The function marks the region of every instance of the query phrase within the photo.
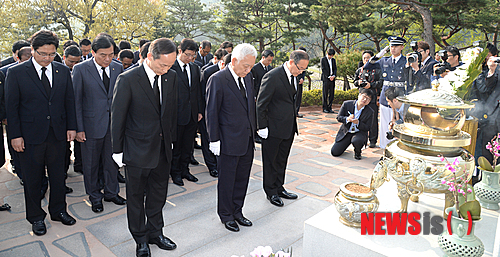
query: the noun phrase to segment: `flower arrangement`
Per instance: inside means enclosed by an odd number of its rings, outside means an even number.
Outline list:
[[[473,193],[473,191],[471,187],[468,183],[469,180],[466,173],[462,175],[458,176],[456,175],[463,169],[459,164],[459,160],[457,157],[451,164],[444,156],[440,156],[442,162],[446,162],[444,168],[449,170],[453,175],[449,180],[443,179],[440,183],[449,186],[448,190],[453,193],[454,198],[455,202],[455,208],[459,217],[467,219],[470,214],[473,220],[477,220],[480,219],[480,215],[481,209],[480,203],[476,200],[468,201],[468,194]],[[463,204],[459,199],[459,195],[463,196]]]
[[[490,151],[493,156],[493,161],[492,165],[484,156],[479,157],[478,159],[478,163],[481,168],[481,169],[492,172],[500,172],[500,164],[498,165],[497,166],[497,161],[500,156],[500,133],[498,133],[491,141],[487,143],[486,148],[486,149]]]
[[[488,48],[483,49],[479,47],[475,47],[473,48],[468,48],[465,52],[462,57],[463,65],[457,67],[454,71],[450,71],[445,77],[439,79],[439,91],[444,91],[456,95],[463,99],[467,98],[471,90],[473,81],[481,74],[482,70],[482,64],[486,57],[488,53]]]
[[[280,250],[275,253],[273,253],[273,251],[271,247],[269,246],[264,246],[266,247],[260,246],[259,246],[253,250],[250,254],[251,257],[290,257],[292,256],[292,252],[291,248],[289,252],[287,251]],[[234,255],[230,257],[239,257],[235,255]],[[240,256],[243,257],[245,256]]]

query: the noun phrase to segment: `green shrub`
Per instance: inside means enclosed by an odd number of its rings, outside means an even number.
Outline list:
[[[302,106],[315,106],[322,105],[322,90],[318,89],[313,89],[308,91],[304,91],[302,97]],[[344,91],[338,90],[335,91],[334,102],[332,103],[337,104],[342,104],[344,101],[349,100],[353,100],[357,99],[359,92],[360,91],[356,88],[348,91]]]

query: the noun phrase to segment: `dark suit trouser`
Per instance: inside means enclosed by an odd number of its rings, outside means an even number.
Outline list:
[[[50,190],[49,205],[48,209],[51,216],[55,217],[61,212],[66,212],[65,181],[65,170],[64,170],[66,151],[66,141],[56,139],[53,129],[50,128],[47,138],[43,143],[35,145],[31,144],[25,144],[25,151],[18,154],[21,164],[24,168],[23,172],[24,178],[24,189],[26,208],[26,216],[28,221],[32,223],[36,221],[42,220],[46,217],[46,213],[41,207],[41,190],[43,177],[45,177],[45,166],[49,176]]]
[[[173,150],[172,161],[171,174],[172,178],[177,177],[182,177],[186,175],[189,171],[189,165],[192,153],[193,139],[196,133],[197,123],[191,118],[187,125],[177,125],[177,140],[173,143],[174,147]]]
[[[11,142],[11,140],[8,133],[8,125],[5,125],[5,129],[7,133],[7,137],[8,149],[12,159],[12,162],[11,162],[15,168],[15,172],[20,179],[23,180],[22,171],[20,162],[19,157],[19,153],[15,151],[12,147]]]
[[[347,133],[343,139],[338,142],[335,142],[331,149],[331,154],[334,156],[339,156],[343,153],[345,152],[345,151],[351,143],[354,147],[354,151],[357,153],[361,153],[361,148],[362,150],[363,145],[365,145],[367,138],[366,134],[358,132],[354,133]]]
[[[218,159],[218,172],[219,172],[217,188],[218,196],[217,212],[222,222],[226,222],[243,217],[242,210],[247,190],[254,154],[253,143],[253,139],[249,136],[248,149],[244,156],[233,156],[221,154]]]
[[[125,166],[126,180],[127,216],[129,229],[136,243],[147,243],[149,238],[158,236],[162,233],[162,229],[164,225],[162,210],[167,198],[168,181],[170,170],[170,165],[167,160],[166,155],[164,142],[161,142],[160,158],[157,167],[153,169],[145,169],[138,167],[133,167],[129,165]]]
[[[83,171],[83,167],[81,153],[81,143],[75,140],[72,142],[74,143],[73,146],[74,162],[73,167],[75,171],[79,171],[77,170]]]
[[[373,122],[369,131],[369,139],[370,143],[372,143],[376,144],[378,137],[378,107],[376,102],[372,103],[371,102],[368,106],[372,108],[374,112],[373,118]]]
[[[285,172],[289,155],[294,138],[294,132],[290,139],[281,139],[274,137],[270,136],[266,139],[262,140],[263,171],[263,184],[264,190],[267,196],[275,195],[279,192],[284,190],[283,186],[285,178]]]
[[[199,129],[201,133],[201,142],[202,152],[205,162],[209,170],[209,171],[217,169],[217,161],[215,156],[209,149],[209,145],[208,134],[206,126],[205,118],[203,118],[199,123]]]
[[[84,181],[86,192],[89,196],[90,201],[94,203],[102,200],[103,197],[107,198],[111,198],[115,196],[119,193],[119,186],[117,178],[118,168],[112,158],[112,153],[111,134],[108,126],[108,130],[104,138],[89,138],[84,142],[81,145],[83,164]],[[99,168],[100,160],[101,158],[103,163],[104,187],[104,194],[101,192],[98,180],[99,178]]]
[[[323,81],[323,92],[322,90],[323,96],[322,102],[323,106],[323,110],[330,110],[334,99],[335,85],[335,78],[333,81],[327,80],[328,81]]]

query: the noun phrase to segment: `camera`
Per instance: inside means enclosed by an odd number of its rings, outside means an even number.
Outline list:
[[[394,139],[394,135],[393,135],[392,131],[388,131],[390,132],[386,132],[386,137],[389,141],[390,140]]]
[[[407,59],[408,63],[420,62],[422,61],[422,57],[421,53],[416,50],[418,50],[418,46],[417,41],[412,41],[410,44],[411,47],[414,52],[409,54],[409,56],[407,56]]]
[[[443,62],[436,65],[435,74],[438,75],[445,73],[447,70],[452,71],[453,71],[457,68],[453,67],[451,67],[451,64],[446,61],[448,59],[448,55],[446,50],[441,50],[439,51],[438,52],[439,57],[440,56],[443,61]]]

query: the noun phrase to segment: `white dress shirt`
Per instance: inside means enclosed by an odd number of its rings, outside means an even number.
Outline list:
[[[40,78],[41,81],[42,75],[42,66],[36,62],[37,61],[33,58],[32,57],[32,61],[39,78]],[[49,81],[50,86],[52,87],[52,63],[45,68],[47,68],[45,72],[45,73]]]
[[[153,86],[154,84],[155,76],[157,76],[157,74],[147,65],[148,61],[144,61],[143,64],[145,70],[149,80],[151,88],[154,90]],[[162,76],[159,76],[158,79],[158,84],[160,95],[160,106],[162,102],[162,89],[161,85],[162,81],[161,82]]]

